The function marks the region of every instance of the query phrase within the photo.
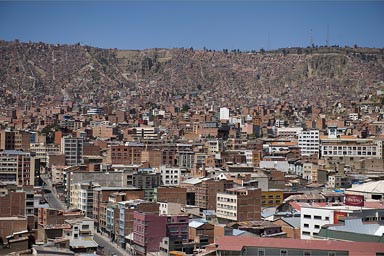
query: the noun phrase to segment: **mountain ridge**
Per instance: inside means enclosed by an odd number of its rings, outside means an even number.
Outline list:
[[[228,51],[196,50],[188,48],[133,50],[104,49],[78,45],[56,45],[41,43],[28,43],[0,41],[1,64],[0,79],[2,89],[7,95],[4,104],[10,104],[16,100],[31,101],[41,101],[48,96],[61,100],[79,101],[86,96],[101,104],[112,104],[133,94],[146,95],[144,105],[153,102],[160,105],[170,97],[207,94],[217,102],[221,103],[230,96],[236,99],[235,105],[253,105],[268,102],[269,98],[293,102],[296,95],[300,94],[302,99],[326,107],[333,101],[344,99],[354,100],[364,94],[369,94],[372,89],[380,88],[380,81],[384,81],[384,56],[383,49],[373,48],[352,48],[328,47],[306,48],[285,48],[272,51],[242,52],[236,50]],[[151,96],[146,90],[154,92],[158,97]]]

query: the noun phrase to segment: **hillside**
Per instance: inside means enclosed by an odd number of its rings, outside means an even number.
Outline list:
[[[354,100],[383,85],[378,82],[384,80],[384,49],[324,47],[320,48],[300,48],[280,49],[276,51],[251,53],[185,49],[151,49],[142,51],[109,49],[103,49],[78,45],[51,45],[43,43],[28,43],[0,41],[0,92],[5,96],[1,98],[2,104],[13,104],[19,96],[21,100],[40,102],[50,96],[58,100],[79,100],[85,98],[91,99],[95,102],[110,104],[133,94],[148,95],[143,103],[155,103],[160,105],[171,97],[183,97],[187,95],[207,95],[207,99],[222,103],[232,97],[234,105],[255,105],[275,99],[298,103],[298,99],[322,106],[328,106],[339,99]]]

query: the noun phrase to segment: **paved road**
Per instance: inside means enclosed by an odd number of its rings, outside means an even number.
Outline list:
[[[50,207],[61,210],[63,210],[65,209],[65,205],[59,200],[56,193],[55,193],[56,191],[52,186],[50,179],[45,175],[41,175],[42,180],[46,183],[45,184],[43,187],[43,188],[51,191],[51,193],[45,193],[44,196],[48,203]]]
[[[115,255],[122,256],[131,255],[126,251],[119,247],[114,243],[110,242],[109,238],[106,237],[96,232],[94,232],[94,239],[99,245],[104,247],[104,255],[109,255],[107,256]]]

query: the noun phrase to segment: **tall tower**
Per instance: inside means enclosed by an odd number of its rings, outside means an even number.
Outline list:
[[[313,33],[312,29],[310,29],[310,47],[314,47],[314,42]]]
[[[330,31],[329,24],[327,24],[326,40],[326,46],[329,47],[330,33]]]

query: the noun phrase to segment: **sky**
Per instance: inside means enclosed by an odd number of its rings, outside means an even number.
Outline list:
[[[314,45],[330,45],[375,47],[384,48],[384,1],[326,1],[298,0],[294,1],[284,0],[279,1],[237,0],[213,0],[135,1],[86,1],[8,1],[0,0],[0,39],[8,41],[14,40],[64,44],[73,44],[78,43],[103,48],[131,49],[166,48],[185,48],[221,50],[223,49],[247,51],[264,49],[269,50],[287,47],[308,47],[313,40]]]

